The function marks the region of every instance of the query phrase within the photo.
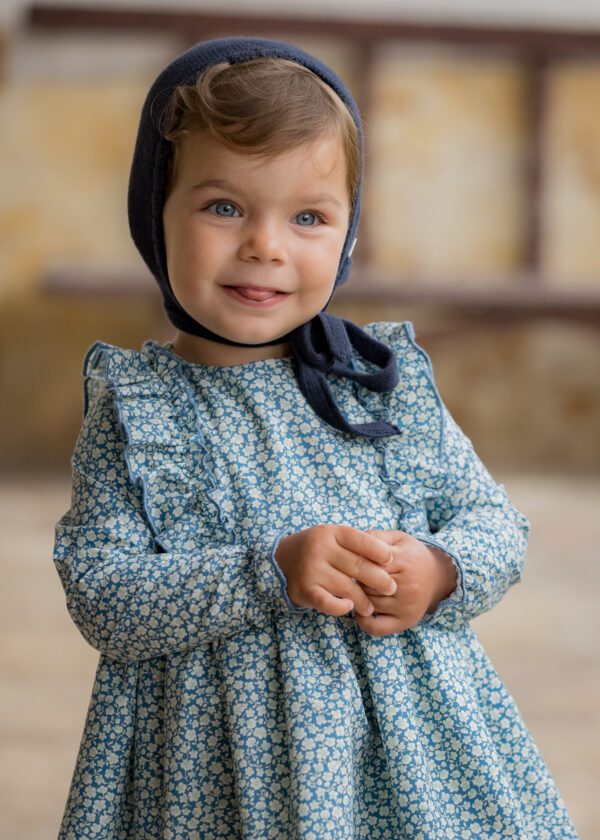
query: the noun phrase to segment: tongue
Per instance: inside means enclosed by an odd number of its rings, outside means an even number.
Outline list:
[[[248,299],[256,301],[263,301],[275,296],[276,292],[268,290],[262,290],[264,291],[253,289],[240,287],[236,287],[236,291]]]

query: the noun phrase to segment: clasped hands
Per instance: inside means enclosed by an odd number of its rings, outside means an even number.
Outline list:
[[[432,612],[440,601],[449,596],[456,587],[457,577],[453,562],[447,554],[400,530],[378,530],[362,531],[351,526],[322,524],[280,538],[275,556],[276,561],[286,576],[288,596],[295,605],[311,607],[331,615],[341,616],[354,608],[356,624],[364,631],[376,637],[403,631],[414,625],[428,612]]]
[[[384,567],[398,587],[392,595],[386,595],[367,585],[360,585],[375,609],[369,616],[355,611],[355,622],[367,633],[378,636],[400,632],[414,625],[427,613],[433,612],[437,605],[454,591],[457,583],[457,574],[451,559],[445,552],[426,544],[405,532],[394,530],[370,530],[366,532],[385,542],[392,548],[392,562]]]

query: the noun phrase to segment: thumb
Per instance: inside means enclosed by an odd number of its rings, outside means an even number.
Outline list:
[[[379,539],[387,544],[392,545],[402,540],[404,537],[409,536],[406,532],[398,530],[392,529],[381,530],[377,529],[370,529],[365,532]]]

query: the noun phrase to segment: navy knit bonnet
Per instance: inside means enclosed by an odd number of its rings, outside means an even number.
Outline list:
[[[363,139],[361,121],[357,106],[343,82],[325,65],[309,54],[289,44],[272,40],[241,37],[231,37],[199,43],[180,55],[161,72],[150,89],[143,105],[129,180],[128,211],[131,235],[146,264],[158,282],[164,299],[164,309],[171,323],[180,330],[225,344],[241,346],[265,346],[289,341],[293,353],[294,367],[300,389],[315,412],[329,424],[340,431],[372,437],[381,437],[401,433],[397,427],[381,420],[351,425],[340,411],[330,391],[325,374],[349,377],[367,389],[379,392],[391,391],[398,383],[397,360],[391,348],[375,339],[353,322],[324,312],[329,302],[313,318],[274,340],[254,345],[243,344],[216,334],[191,317],[177,301],[169,284],[162,217],[167,188],[168,166],[172,144],[161,136],[158,120],[175,87],[181,84],[192,84],[208,67],[221,62],[237,63],[261,56],[274,56],[294,61],[310,69],[334,90],[349,109],[357,127],[361,146],[361,176],[357,197],[352,207],[348,230],[332,292],[347,279],[351,264],[351,254],[360,215],[363,156]],[[352,366],[353,348],[371,365],[371,370],[359,371]]]

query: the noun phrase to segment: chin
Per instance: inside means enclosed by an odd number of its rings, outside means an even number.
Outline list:
[[[262,329],[244,329],[239,327],[235,328],[219,329],[212,330],[222,336],[241,343],[251,345],[259,344],[269,341],[279,341],[282,343],[285,341],[284,336],[295,327],[289,327],[275,331],[268,329],[268,325],[264,324]]]

